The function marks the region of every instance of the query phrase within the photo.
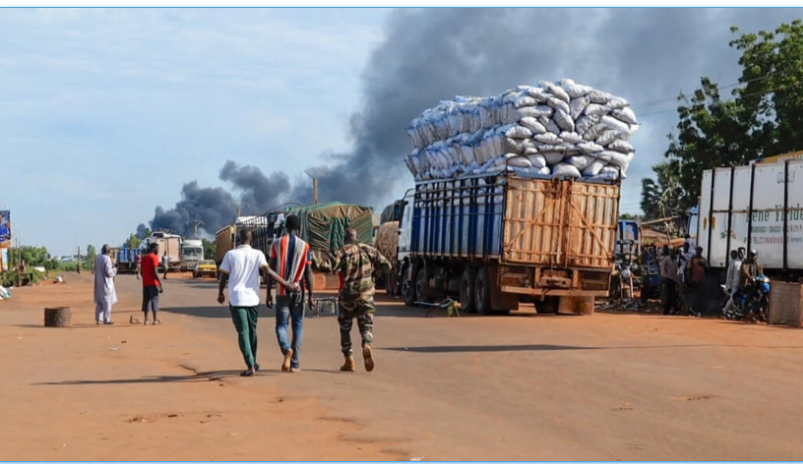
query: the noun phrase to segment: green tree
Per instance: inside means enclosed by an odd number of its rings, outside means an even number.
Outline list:
[[[642,198],[640,206],[644,214],[644,219],[648,220],[683,214],[692,202],[682,183],[680,162],[676,160],[670,160],[658,164],[652,167],[656,178],[642,178]]]
[[[755,159],[785,153],[803,148],[803,75],[803,21],[797,19],[790,24],[782,24],[773,32],[761,31],[757,34],[743,34],[729,45],[742,53],[739,63],[743,68],[738,87],[733,91],[731,100],[722,98],[717,84],[706,77],[701,78],[701,86],[688,98],[682,93],[678,100],[683,103],[678,107],[679,121],[676,134],[669,134],[670,144],[665,156],[678,162],[677,169],[680,185],[686,194],[681,200],[680,208],[689,208],[699,196],[702,172],[707,169],[746,164]],[[732,33],[739,33],[738,28],[732,27]],[[650,193],[652,186],[648,185],[646,190]],[[649,205],[649,197],[642,200]]]
[[[739,63],[743,69],[739,82],[745,85],[733,91],[742,110],[742,122],[749,133],[757,156],[763,157],[786,153],[803,148],[803,72],[803,21],[797,19],[788,24],[782,24],[773,32],[761,31],[757,34],[744,34],[729,44],[742,53]],[[739,33],[738,28],[732,27],[732,33]]]
[[[24,246],[17,249],[17,257],[25,262],[27,266],[44,266],[48,258],[48,250],[44,247],[40,247]]]
[[[211,241],[204,238],[202,241],[205,259],[215,259],[216,253],[216,241]]]
[[[123,246],[126,248],[139,248],[141,241],[136,235],[132,233],[126,241],[125,241]]]

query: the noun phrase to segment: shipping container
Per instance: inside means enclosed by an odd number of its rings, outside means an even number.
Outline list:
[[[703,255],[713,268],[723,270],[728,266],[730,250],[756,250],[766,273],[785,274],[803,274],[803,184],[803,160],[786,157],[773,162],[762,162],[744,166],[717,168],[703,172],[699,207],[693,211],[690,220],[690,228],[696,225],[696,244],[703,248]]]

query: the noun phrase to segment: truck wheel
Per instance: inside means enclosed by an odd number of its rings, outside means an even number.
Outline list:
[[[398,295],[398,287],[396,277],[394,273],[388,273],[386,276],[386,292],[390,295],[394,296]]]
[[[475,282],[475,298],[477,310],[480,314],[487,315],[494,313],[491,303],[491,294],[489,274],[487,268],[482,268],[477,272],[477,276]]]
[[[415,286],[415,295],[416,301],[425,301],[429,294],[429,286],[426,269],[422,268],[418,272],[416,279]]]
[[[409,270],[410,274],[412,271],[408,268],[412,264],[405,265],[405,267],[401,275],[400,280],[400,292],[403,298],[403,300],[406,306],[411,307],[415,306],[416,299],[415,298],[415,282],[411,279],[406,278]]]
[[[476,292],[475,288],[477,276],[477,270],[468,266],[464,271],[462,275],[460,289],[460,300],[462,311],[466,313],[473,313],[477,312],[476,301]]]

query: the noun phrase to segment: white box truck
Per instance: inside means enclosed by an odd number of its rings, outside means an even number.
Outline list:
[[[689,227],[692,242],[703,248],[703,255],[714,269],[723,270],[727,268],[730,251],[741,248],[756,250],[767,275],[795,277],[803,276],[803,161],[801,152],[768,159],[745,166],[717,168],[703,172],[699,207],[693,210],[690,216]]]

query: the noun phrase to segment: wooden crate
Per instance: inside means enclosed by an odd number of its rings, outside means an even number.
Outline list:
[[[803,327],[803,285],[798,283],[772,282],[770,294],[770,307],[768,317],[768,323],[775,325],[786,325],[796,327]]]

